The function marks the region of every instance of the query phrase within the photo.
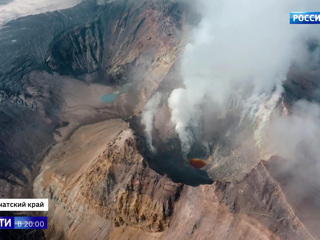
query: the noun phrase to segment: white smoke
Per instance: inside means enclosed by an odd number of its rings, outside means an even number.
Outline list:
[[[267,134],[266,143],[272,153],[282,156],[288,159],[297,159],[302,152],[302,146],[309,156],[318,161],[318,167],[320,167],[320,148],[319,150],[320,142],[320,108],[319,104],[313,103],[302,100],[295,103],[292,109],[292,113],[289,115],[285,115],[276,117],[269,122],[266,133]]]
[[[268,0],[264,1],[245,0],[241,1],[221,0],[213,1],[201,0],[195,3],[203,17],[199,25],[193,32],[182,58],[181,71],[185,88],[177,89],[172,92],[169,101],[169,105],[172,110],[172,121],[175,125],[184,150],[188,152],[193,142],[194,137],[187,127],[196,127],[200,124],[197,120],[200,105],[204,102],[212,102],[215,106],[220,105],[225,109],[230,99],[235,97],[242,100],[240,106],[245,114],[255,117],[263,102],[278,103],[274,96],[280,96],[283,82],[290,66],[293,61],[299,62],[307,56],[305,41],[310,37],[315,37],[314,32],[319,31],[315,25],[289,25],[289,11],[308,11],[318,9],[318,2],[314,0],[306,2],[297,0],[287,1]],[[276,95],[272,93],[277,89]]]
[[[0,26],[8,22],[25,16],[38,14],[50,11],[58,10],[63,9],[70,8],[83,1],[81,0],[14,0],[4,5],[0,5]]]
[[[153,151],[155,150],[153,146],[152,139],[152,134],[154,117],[158,110],[161,102],[161,97],[162,97],[161,93],[157,92],[151,97],[145,106],[142,115],[142,123],[145,127],[145,133],[147,144],[151,151]]]
[[[274,116],[266,125],[263,140],[263,148],[273,155],[277,155],[285,158],[278,162],[271,160],[270,165],[274,166],[271,170],[272,175],[279,179],[286,194],[286,198],[295,206],[302,207],[297,213],[304,212],[303,216],[308,216],[308,218],[303,217],[304,222],[310,226],[315,223],[319,214],[313,210],[319,208],[320,190],[320,137],[320,108],[319,103],[311,102],[304,100],[300,100],[294,104],[289,114],[282,114]],[[311,231],[316,229],[310,228]]]
[[[184,89],[177,89],[172,92],[171,98],[170,96],[168,103],[170,108],[172,109],[171,118],[172,121],[175,125],[176,132],[178,133],[181,140],[181,146],[184,153],[187,153],[190,149],[194,141],[194,138],[192,132],[188,131],[188,127],[191,127],[193,129],[197,128],[198,124],[198,118],[199,114],[196,115],[197,107],[194,101],[190,101],[192,98],[192,96],[188,96],[188,92]]]

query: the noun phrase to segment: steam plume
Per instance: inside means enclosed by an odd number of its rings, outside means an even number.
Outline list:
[[[262,105],[267,102],[275,104],[281,95],[282,85],[289,68],[293,61],[301,63],[302,59],[306,59],[307,54],[306,41],[312,37],[316,37],[313,25],[307,26],[289,25],[289,11],[304,11],[317,8],[317,1],[304,2],[296,0],[292,1],[283,1],[269,0],[258,2],[253,0],[237,1],[215,1],[201,0],[195,3],[202,16],[201,22],[191,35],[189,43],[186,47],[182,60],[181,71],[185,88],[177,89],[172,92],[169,101],[169,105],[172,110],[172,119],[184,150],[187,154],[195,138],[194,132],[187,131],[189,127],[201,129],[199,119],[195,118],[199,114],[201,104],[210,102],[222,109],[226,110],[231,98],[239,99],[239,107],[245,116],[257,117],[257,114],[261,114]]]
[[[297,158],[301,158],[303,152],[308,152],[309,157],[318,161],[318,167],[320,167],[320,152],[319,148],[320,144],[320,108],[319,104],[309,102],[305,100],[300,100],[294,104],[291,115],[284,115],[273,118],[267,126],[269,139],[267,137],[269,147],[271,147],[271,151],[276,154],[291,159],[296,160]]]
[[[145,133],[147,144],[151,151],[153,151],[155,150],[152,143],[152,137],[153,123],[155,115],[157,112],[161,101],[161,97],[162,97],[161,93],[157,92],[152,96],[146,105],[143,112],[142,117],[142,123],[145,127]]]

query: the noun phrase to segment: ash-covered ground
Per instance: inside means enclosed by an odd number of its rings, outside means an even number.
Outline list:
[[[245,19],[223,21],[245,6],[228,3],[218,4],[203,0],[196,3],[185,0],[121,0],[109,2],[92,0],[83,2],[71,8],[25,17],[6,23],[0,30],[0,198],[41,197],[50,199],[49,230],[8,234],[5,239],[41,239],[253,239],[319,239],[319,162],[318,158],[319,94],[319,37],[311,27],[290,29],[286,13],[298,2],[276,4],[270,0],[260,5],[253,3],[244,10],[247,14]],[[258,17],[249,10],[266,11],[268,5],[275,8],[275,19],[269,22],[262,13]],[[196,158],[206,161],[206,167],[197,170],[189,161]],[[316,2],[310,1],[301,7],[313,7]],[[297,56],[291,56],[294,49]]]

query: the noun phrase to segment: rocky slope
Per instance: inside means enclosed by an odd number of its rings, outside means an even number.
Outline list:
[[[99,239],[314,239],[297,217],[287,201],[278,183],[271,177],[262,163],[258,164],[247,176],[240,181],[236,182],[217,183],[195,187],[173,182],[165,176],[161,176],[149,167],[144,157],[139,154],[136,138],[128,125],[120,120],[113,120],[80,128],[68,141],[54,147],[42,166],[41,171],[34,184],[34,190],[36,197],[50,198],[50,210],[48,214],[50,221],[50,226],[45,235],[50,239],[88,239],[92,238]]]
[[[53,142],[53,132],[58,123],[56,113],[60,108],[61,100],[58,95],[59,89],[54,82],[46,81],[44,76],[27,75],[34,69],[44,69],[44,56],[54,38],[66,28],[69,28],[88,20],[98,12],[100,7],[91,1],[86,1],[72,9],[25,17],[8,23],[0,29],[0,47],[1,51],[0,62],[0,122],[1,126],[0,133],[0,180],[1,184],[0,197],[25,197],[32,196],[30,189],[34,176],[33,172],[36,168],[37,164],[42,158]]]
[[[177,71],[178,60],[184,45],[188,29],[188,11],[180,1],[156,0],[121,0],[111,2],[103,6],[97,6],[94,1],[85,1],[74,9],[37,16],[47,21],[62,17],[46,35],[46,39],[27,37],[34,48],[23,45],[10,45],[13,35],[0,43],[5,52],[1,63],[0,82],[0,158],[0,191],[1,197],[44,197],[50,199],[49,227],[45,234],[46,239],[274,239],[318,239],[317,226],[311,226],[316,216],[310,221],[296,210],[302,206],[291,200],[295,198],[269,164],[261,161],[253,148],[254,143],[251,138],[236,149],[229,146],[227,139],[219,139],[216,150],[208,159],[210,164],[203,170],[194,169],[185,163],[176,134],[170,121],[170,110],[167,104],[162,105],[156,116],[153,133],[158,152],[152,153],[148,150],[140,121],[140,114],[150,96],[158,90],[166,98],[171,90],[181,85]],[[317,92],[311,91],[316,85],[316,72],[302,76],[293,72],[285,84],[284,106],[302,98],[316,98]],[[38,17],[34,16],[9,24],[7,29],[0,30],[0,37],[6,35],[11,29],[14,33],[24,21],[32,23]],[[219,137],[226,134],[226,126],[234,121],[231,117],[217,121]],[[41,231],[11,236],[18,239],[44,237]],[[119,92],[119,96],[113,103],[103,103],[100,96]],[[27,49],[18,59],[9,55],[12,46],[18,54],[23,46]],[[125,83],[129,83],[130,88],[120,94]],[[195,149],[196,154],[202,149]]]
[[[135,83],[134,87],[137,92],[138,98],[136,102],[143,106],[147,98],[155,91],[162,80],[165,77],[182,50],[184,37],[183,25],[184,19],[182,13],[180,4],[169,1],[145,1],[118,1],[108,4],[93,20],[88,22],[65,33],[57,39],[49,50],[46,62],[50,69],[61,74],[71,74],[83,79],[88,82],[97,82],[114,85],[120,85],[128,82]]]
[[[5,197],[18,197],[30,195],[30,186],[38,162],[54,142],[69,138],[73,131],[82,125],[113,118],[126,118],[141,110],[148,98],[155,90],[177,60],[182,46],[183,36],[180,32],[183,19],[177,7],[169,1],[159,4],[155,1],[118,1],[104,5],[98,5],[93,1],[86,1],[71,9],[23,18],[8,24],[5,28],[0,30],[0,46],[4,51],[0,58],[0,112],[1,116],[0,145],[0,157],[5,160],[0,162],[0,179],[2,186],[0,194]],[[108,104],[101,102],[100,95],[118,92],[124,83],[129,83],[133,86],[113,103]],[[52,28],[40,29],[42,38],[32,38],[39,33],[33,31],[23,32],[38,22],[53,22]],[[24,35],[24,41],[13,41]],[[9,35],[12,39],[4,37]]]

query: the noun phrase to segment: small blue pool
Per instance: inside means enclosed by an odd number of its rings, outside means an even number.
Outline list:
[[[105,94],[100,97],[100,101],[104,103],[110,103],[108,104],[112,103],[117,100],[117,98],[121,95],[125,93],[129,90],[132,85],[131,83],[127,83],[123,85],[120,90],[119,93],[109,93]]]
[[[115,93],[107,93],[109,94],[105,94],[100,97],[101,102],[106,103],[113,103],[117,99],[119,95]]]

